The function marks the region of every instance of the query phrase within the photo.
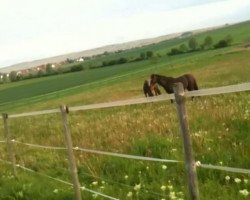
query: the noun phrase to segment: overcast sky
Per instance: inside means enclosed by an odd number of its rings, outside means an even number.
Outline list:
[[[243,21],[250,19],[250,0],[0,0],[0,67],[3,67],[25,61],[29,61],[77,51],[80,51],[105,45],[158,36],[178,32],[207,27]]]

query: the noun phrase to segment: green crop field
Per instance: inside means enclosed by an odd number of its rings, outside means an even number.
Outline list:
[[[250,49],[244,46],[250,42],[250,21],[232,26],[227,26],[220,29],[198,34],[196,38],[200,43],[208,34],[212,37],[215,43],[229,34],[234,38],[232,45],[225,48],[200,51],[167,57],[166,53],[172,48],[188,42],[189,38],[180,38],[122,52],[86,61],[85,65],[97,65],[103,61],[124,57],[135,57],[146,51],[151,50],[162,55],[148,60],[60,75],[34,79],[0,85],[0,112],[17,113],[55,108],[62,104],[72,106],[143,97],[142,88],[143,81],[153,73],[164,74],[170,76],[176,76],[186,73],[192,73],[196,78],[200,88],[208,88],[246,82],[250,82]],[[91,149],[166,159],[184,161],[181,136],[180,135],[175,105],[167,101],[163,102],[85,111],[70,112],[68,118],[74,146]],[[189,127],[195,160],[204,164],[208,164],[248,169],[250,165],[250,95],[249,91],[236,93],[196,98],[192,102],[189,98],[186,103]],[[189,199],[186,174],[184,163],[165,163],[146,161],[131,160],[87,153],[75,150],[75,154],[79,177],[81,186],[121,199],[148,200]],[[17,169],[17,179],[13,176],[11,166],[0,161],[0,199],[9,200],[50,199],[59,200],[74,199],[74,194],[72,187],[40,175],[45,174],[52,177],[71,182],[68,170],[67,153],[63,150],[52,150],[35,148],[18,143],[14,143],[14,149],[17,163],[35,171],[36,173]],[[59,147],[64,147],[63,127],[60,114],[50,114],[44,115],[9,119],[9,128],[13,138],[17,141],[28,143]],[[249,199],[243,193],[250,190],[250,175],[202,168],[197,167],[197,172],[200,196],[201,200],[219,199],[224,200],[232,200]],[[83,190],[82,193],[83,199],[107,199]],[[7,160],[5,143],[0,143],[1,159]],[[3,122],[0,121],[0,141],[4,140]]]

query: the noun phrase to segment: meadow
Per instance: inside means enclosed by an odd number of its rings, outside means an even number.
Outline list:
[[[111,101],[136,97],[142,97],[142,83],[152,73],[166,74],[176,76],[188,72],[194,74],[198,81],[200,89],[240,83],[250,81],[250,50],[243,45],[250,40],[249,22],[201,34],[199,38],[204,38],[206,34],[210,34],[214,39],[222,37],[229,31],[234,40],[233,45],[227,48],[190,53],[171,57],[167,56],[158,57],[150,60],[69,74],[17,82],[0,86],[1,104],[1,112],[15,113],[54,108],[58,108],[61,103],[71,106]],[[69,123],[74,146],[99,150],[183,161],[183,152],[175,106],[167,101],[165,102],[74,112],[69,112]],[[192,101],[188,99],[186,103],[188,115],[188,119],[195,160],[205,164],[209,164],[249,169],[250,163],[250,132],[250,92],[242,92],[230,94],[202,97]],[[164,163],[132,160],[92,154],[79,151],[75,151],[80,182],[82,186],[121,199],[160,199],[188,199],[187,183],[184,163]],[[0,199],[42,199],[60,200],[73,199],[74,195],[71,187],[39,175],[19,169],[17,179],[12,175],[10,166],[0,162]],[[60,114],[51,114],[38,116],[9,119],[11,132],[15,140],[23,142],[52,146],[65,146],[64,142],[61,118]],[[228,200],[249,199],[245,196],[239,191],[245,190],[250,191],[249,175],[208,169],[198,168],[198,179],[201,200],[215,199]],[[15,144],[15,150],[17,163],[38,172],[70,182],[66,150],[49,150],[33,148],[19,144]],[[182,43],[185,39],[176,39],[145,47],[156,51],[163,52]],[[104,198],[82,190],[83,199],[106,199]],[[5,146],[0,143],[1,159],[6,160]],[[144,49],[136,49],[126,52],[128,56],[138,54]],[[0,122],[0,140],[4,139],[2,122]]]

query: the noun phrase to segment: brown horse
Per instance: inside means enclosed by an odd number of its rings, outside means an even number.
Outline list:
[[[151,86],[150,84],[150,80],[145,80],[143,86],[143,90],[146,98],[147,97],[156,96],[161,94],[161,93],[156,83]]]
[[[170,94],[174,92],[173,89],[173,84],[179,82],[180,82],[183,84],[184,90],[192,91],[193,90],[198,90],[198,86],[196,80],[194,76],[190,74],[185,74],[181,76],[176,78],[163,76],[162,75],[152,74],[151,76],[150,87],[152,87],[153,88],[156,83],[157,83],[163,87],[168,94]]]

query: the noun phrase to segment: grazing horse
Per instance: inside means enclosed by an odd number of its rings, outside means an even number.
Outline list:
[[[147,97],[156,96],[161,94],[161,93],[156,83],[152,85],[150,85],[150,80],[145,80],[143,86],[143,90],[146,98]]]
[[[180,82],[183,84],[184,90],[192,91],[193,90],[198,90],[198,86],[196,80],[193,75],[189,74],[185,74],[181,76],[176,78],[163,76],[162,75],[152,74],[151,76],[150,87],[152,87],[153,88],[156,83],[157,83],[163,87],[165,89],[166,93],[170,94],[174,92],[173,89],[173,84],[179,82]]]

